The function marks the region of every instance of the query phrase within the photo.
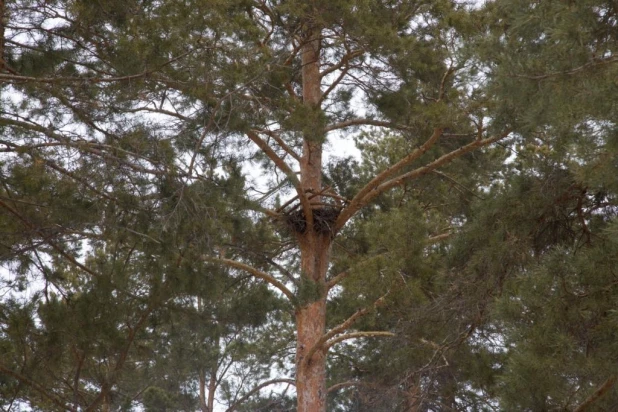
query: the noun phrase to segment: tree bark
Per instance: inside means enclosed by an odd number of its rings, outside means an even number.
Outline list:
[[[0,0],[0,72],[4,71],[5,66],[4,53],[4,43],[5,21],[6,17],[5,16],[5,0]]]
[[[304,210],[307,222],[306,231],[297,235],[301,254],[301,284],[305,284],[311,291],[308,296],[301,297],[300,305],[296,311],[297,344],[296,367],[297,412],[322,412],[326,410],[326,350],[319,349],[312,354],[310,359],[306,359],[307,352],[318,342],[325,333],[326,315],[326,274],[330,258],[331,236],[314,230],[313,212],[321,201],[320,196],[311,198],[309,210]],[[320,29],[312,25],[310,17],[304,31],[302,53],[302,74],[303,102],[306,108],[316,114],[320,109],[321,92],[320,67]],[[305,131],[303,149],[300,165],[302,191],[317,193],[321,192],[322,176],[322,150],[325,134],[323,125],[315,125],[312,131]]]

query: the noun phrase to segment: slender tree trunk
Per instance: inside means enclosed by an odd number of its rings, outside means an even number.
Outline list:
[[[5,16],[5,0],[0,0],[0,72],[4,71],[5,66],[4,45],[4,37],[5,27],[6,21],[4,20],[9,18]]]
[[[212,372],[209,380],[208,393],[207,404],[207,408],[208,412],[213,412],[214,410],[214,403],[216,391],[217,375],[217,369],[216,364]]]
[[[296,311],[297,342],[296,369],[297,412],[322,412],[326,410],[326,353],[321,350],[315,351],[309,360],[306,355],[325,333],[326,313],[326,304],[325,281],[330,257],[331,235],[316,232],[311,223],[312,219],[308,218],[307,232],[298,235],[301,257],[301,283],[307,292],[302,298],[300,307]],[[321,92],[320,85],[320,30],[309,23],[305,30],[304,43],[302,50],[302,72],[303,102],[306,108],[316,115],[320,109]],[[317,193],[321,191],[322,158],[322,149],[324,138],[323,126],[316,124],[314,130],[305,133],[301,166],[301,183],[303,191]],[[319,207],[320,196],[316,196],[310,200],[313,211]]]
[[[206,396],[206,389],[205,372],[203,368],[201,368],[199,372],[199,392],[200,406],[201,412],[210,412],[207,405]]]

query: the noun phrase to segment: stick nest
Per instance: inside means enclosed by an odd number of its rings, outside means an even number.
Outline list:
[[[340,209],[336,207],[326,207],[313,208],[314,231],[318,233],[333,236],[334,223],[339,215]],[[299,209],[294,209],[284,214],[285,221],[288,227],[293,231],[301,234],[306,232],[307,228],[307,222],[306,217],[303,211]]]

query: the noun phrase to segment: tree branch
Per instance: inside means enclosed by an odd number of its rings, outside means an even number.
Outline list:
[[[12,377],[27,385],[31,387],[40,394],[62,410],[77,411],[68,405],[63,403],[51,394],[44,390],[42,386],[28,378],[9,369],[0,364],[0,372]]]
[[[351,51],[344,55],[338,63],[321,72],[319,77],[323,78],[329,74],[334,72],[340,69],[348,64],[351,60],[364,54],[364,50],[360,49]]]
[[[446,232],[441,234],[432,236],[427,239],[427,243],[432,244],[437,243],[448,238],[452,236],[452,233],[450,232]]]
[[[337,384],[335,384],[331,386],[327,389],[327,393],[329,393],[343,388],[355,386],[374,386],[366,382],[351,381],[347,381],[345,382],[341,382]]]
[[[353,215],[362,207],[384,192],[402,184],[409,180],[422,176],[464,154],[495,142],[505,137],[512,131],[509,130],[497,136],[485,139],[478,139],[470,143],[444,155],[426,165],[386,181],[373,186],[375,181],[383,174],[379,175],[359,192],[348,206],[340,215],[335,225],[335,230],[339,230],[346,222]],[[366,188],[371,185],[372,187],[368,191]]]
[[[618,56],[614,56],[606,59],[597,59],[578,67],[565,71],[549,73],[541,75],[524,75],[514,74],[510,76],[512,77],[523,78],[533,80],[541,80],[546,79],[551,77],[555,77],[565,75],[573,75],[585,70],[591,67],[595,67],[618,62]]]
[[[375,301],[371,306],[360,309],[343,322],[326,333],[314,344],[307,353],[302,362],[303,368],[312,358],[316,351],[328,349],[324,344],[336,335],[341,333],[348,329],[352,325],[360,318],[385,303],[385,299],[389,292],[387,293]]]
[[[311,206],[303,190],[300,182],[296,175],[287,163],[275,153],[273,149],[258,135],[256,130],[250,130],[245,133],[273,162],[290,180],[295,188],[306,216],[311,215]]]
[[[380,190],[376,190],[380,184],[392,176],[400,170],[420,157],[432,147],[438,139],[442,133],[442,128],[436,128],[430,138],[421,146],[403,158],[398,162],[380,173],[376,176],[359,191],[350,202],[347,207],[342,210],[334,226],[335,231],[341,229],[350,218],[372,199],[387,189]]]
[[[575,408],[573,412],[582,412],[586,410],[595,402],[609,391],[613,386],[616,383],[617,377],[616,375],[612,375],[593,393],[588,397],[585,401]]]
[[[87,412],[94,411],[107,396],[115,383],[121,369],[123,368],[128,356],[129,351],[134,342],[137,333],[144,325],[149,316],[155,308],[150,303],[145,311],[140,316],[136,323],[132,328],[127,322],[127,327],[129,331],[126,343],[124,348],[119,355],[113,370],[110,376],[103,384],[100,393],[84,411]]]
[[[412,171],[391,179],[377,186],[372,192],[367,194],[362,200],[362,204],[366,204],[380,194],[411,179],[424,175],[445,164],[469,152],[497,141],[507,136],[512,131],[508,130],[500,135],[485,139],[477,140],[446,154],[424,166],[418,168]]]
[[[351,271],[359,267],[361,267],[368,263],[383,257],[387,254],[386,253],[382,253],[377,255],[370,257],[343,271],[336,275],[326,282],[325,286],[327,291],[331,289],[338,284],[344,279],[348,277],[351,273]]]
[[[371,119],[363,118],[356,118],[347,120],[327,126],[325,129],[326,132],[353,126],[373,126],[384,127],[393,129],[402,130],[408,129],[408,127],[403,125],[398,125],[394,123],[390,122]]]
[[[280,147],[297,161],[300,162],[301,158],[300,157],[292,148],[287,145],[279,135],[279,134],[273,131],[267,130],[259,130],[259,132],[266,134],[274,139]]]
[[[18,212],[5,202],[0,199],[0,207],[2,207],[18,218],[27,228],[34,231],[40,235],[43,240],[47,243],[62,256],[74,265],[83,270],[87,273],[93,276],[98,276],[98,274],[84,265],[79,262],[73,257],[69,255],[66,251],[59,246],[52,240],[50,236],[45,235],[41,230],[33,225],[25,218]]]
[[[341,335],[326,342],[325,342],[323,346],[324,350],[328,350],[332,346],[337,343],[341,342],[345,340],[360,338],[365,337],[392,337],[396,335],[392,332],[380,331],[369,331],[367,332],[354,332],[346,334]]]
[[[295,295],[282,283],[272,276],[253,267],[237,261],[229,259],[213,257],[214,256],[202,256],[203,260],[208,262],[221,264],[230,267],[244,271],[257,278],[262,279],[278,289],[289,299],[292,304],[296,306],[297,301]]]
[[[226,412],[233,412],[239,405],[245,401],[254,394],[263,388],[270,385],[280,383],[285,383],[295,385],[295,381],[292,379],[287,379],[281,378],[283,379],[275,379],[263,382],[254,388],[238,400],[231,406],[227,410],[226,408]]]

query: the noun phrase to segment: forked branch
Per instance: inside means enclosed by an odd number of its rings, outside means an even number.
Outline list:
[[[504,138],[511,132],[509,130],[499,135],[485,139],[476,140],[444,155],[424,166],[418,168],[386,181],[381,184],[363,198],[363,203],[366,204],[380,194],[404,183],[409,180],[419,177],[426,174],[443,165],[448,163],[457,158],[467,153],[482,147],[486,146]]]
[[[360,209],[381,194],[412,179],[422,176],[451,161],[467,153],[482,147],[487,146],[508,136],[511,131],[510,129],[499,135],[484,139],[477,139],[470,143],[450,152],[445,154],[437,159],[424,166],[418,168],[406,173],[393,177],[401,168],[408,165],[419,157],[433,145],[441,133],[441,129],[436,129],[433,136],[422,146],[411,153],[399,162],[378,175],[362,189],[357,194],[346,208],[341,213],[335,225],[335,230],[339,230]]]
[[[376,191],[380,184],[394,175],[402,169],[410,164],[421,156],[426,152],[434,145],[441,135],[443,130],[437,127],[430,138],[422,145],[403,158],[398,162],[377,175],[357,193],[346,208],[342,210],[335,224],[335,230],[338,230],[344,226],[346,222],[369,201],[365,199],[372,199],[380,194],[383,190],[379,192]]]
[[[357,320],[385,303],[385,300],[389,293],[388,291],[387,293],[375,301],[371,306],[360,309],[343,322],[326,333],[310,348],[303,360],[303,368],[310,361],[315,353],[319,350],[325,350],[332,345],[326,346],[326,343],[335,336],[342,333],[352,326]]]

